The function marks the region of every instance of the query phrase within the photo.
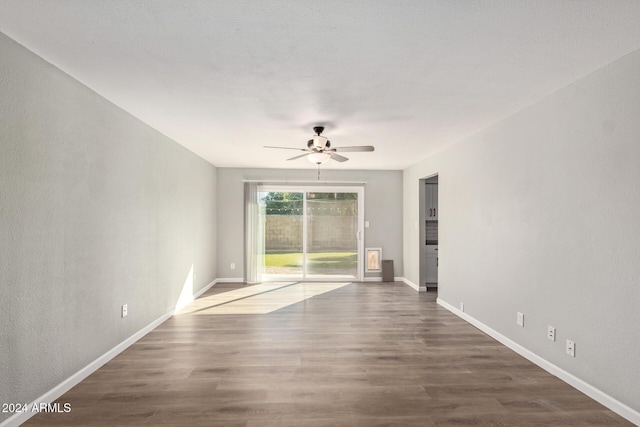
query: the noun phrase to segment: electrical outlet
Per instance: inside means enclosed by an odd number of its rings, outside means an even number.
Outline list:
[[[522,327],[524,327],[524,314],[520,312],[517,312],[517,324]]]
[[[556,338],[556,331],[555,327],[549,325],[548,328],[547,335],[548,339],[549,339],[555,342]]]
[[[464,304],[462,301],[460,304],[460,311],[463,312],[464,312]]]
[[[128,306],[127,304],[123,304],[121,308],[121,317],[123,318],[127,316],[128,314]]]
[[[575,357],[575,343],[572,341],[567,339],[566,342],[566,352],[569,356],[574,357]]]
[[[234,270],[236,268],[236,264],[233,262],[231,263],[230,264],[230,269]]]

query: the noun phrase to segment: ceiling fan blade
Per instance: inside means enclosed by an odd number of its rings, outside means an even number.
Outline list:
[[[287,159],[288,161],[290,160],[294,160],[304,157],[308,156],[308,155],[312,153],[306,153],[301,155],[300,155],[292,157],[292,158]]]
[[[307,149],[296,148],[288,147],[268,146],[267,146],[262,146],[265,148],[285,149],[300,151],[310,151]]]
[[[330,153],[331,159],[335,160],[339,162],[344,162],[350,159],[340,155],[333,152]]]
[[[345,147],[332,147],[332,151],[343,152],[370,152],[374,151],[374,147],[372,146],[349,146]]]

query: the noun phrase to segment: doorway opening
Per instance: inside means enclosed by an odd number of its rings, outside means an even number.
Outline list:
[[[419,180],[420,190],[419,213],[420,235],[420,280],[419,291],[437,291],[438,287],[438,267],[439,263],[438,240],[439,207],[438,204],[438,175],[435,175]]]

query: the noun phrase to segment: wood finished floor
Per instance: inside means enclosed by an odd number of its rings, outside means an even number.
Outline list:
[[[221,292],[241,292],[243,308],[252,300],[240,284],[217,284],[183,314],[171,318],[61,397],[58,402],[71,404],[72,411],[66,414],[40,413],[24,425],[105,426],[147,425],[202,426],[450,426],[470,425],[491,426],[536,426],[633,425],[611,411],[531,363],[434,303],[436,294],[419,294],[402,283],[353,283],[264,314],[228,314],[206,311],[211,306],[229,306]],[[294,285],[281,292],[300,290]]]

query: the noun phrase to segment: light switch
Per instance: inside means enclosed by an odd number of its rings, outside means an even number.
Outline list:
[[[366,227],[364,228],[369,228],[370,224],[369,221],[365,221],[364,226]]]

